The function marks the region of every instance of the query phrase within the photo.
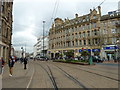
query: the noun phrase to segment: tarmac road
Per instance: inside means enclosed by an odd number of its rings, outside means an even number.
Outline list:
[[[3,88],[56,88],[54,89],[63,88],[86,88],[84,89],[91,88],[118,88],[118,82],[120,82],[120,81],[118,78],[119,73],[118,72],[118,67],[116,66],[117,67],[102,65],[94,65],[90,66],[71,64],[54,62],[50,61],[29,61],[27,70],[24,70],[23,68],[23,64],[22,64],[18,62],[15,64],[14,69],[13,76],[11,77],[9,76],[8,67],[6,64],[4,72],[3,74],[2,83]]]

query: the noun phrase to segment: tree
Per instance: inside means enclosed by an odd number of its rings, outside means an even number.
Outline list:
[[[95,52],[94,53],[95,56],[99,56],[100,52],[97,51]]]
[[[85,58],[91,54],[86,51],[82,51],[81,54],[82,57],[83,55],[84,59],[85,60],[87,59]]]
[[[69,58],[74,56],[74,51],[73,50],[69,50],[71,51],[64,52],[64,56],[65,55]]]

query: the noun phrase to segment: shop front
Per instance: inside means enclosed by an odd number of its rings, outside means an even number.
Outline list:
[[[99,56],[100,54],[100,49],[79,49],[79,53],[81,53],[83,51],[87,51],[87,52],[91,54],[89,55],[92,55],[97,56],[95,55]]]
[[[116,55],[118,48],[116,45],[108,45],[104,46],[102,51],[101,54],[102,52],[102,57],[108,60],[114,60],[116,57]]]

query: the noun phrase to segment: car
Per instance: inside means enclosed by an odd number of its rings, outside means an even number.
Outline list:
[[[50,59],[48,57],[44,57],[42,56],[38,58],[40,59],[38,60],[44,61],[45,60],[46,61]]]
[[[102,59],[98,56],[92,56],[93,63],[94,62],[101,63],[105,60]]]

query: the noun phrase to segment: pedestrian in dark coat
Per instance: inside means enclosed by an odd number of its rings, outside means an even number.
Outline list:
[[[13,72],[13,69],[14,63],[13,59],[10,55],[8,63],[9,67],[9,72],[10,72],[9,76],[12,76]]]
[[[24,69],[28,69],[26,67],[27,62],[27,58],[25,56],[24,61]]]
[[[108,54],[107,56],[108,60],[108,62],[110,58]]]

